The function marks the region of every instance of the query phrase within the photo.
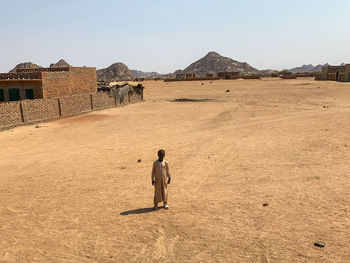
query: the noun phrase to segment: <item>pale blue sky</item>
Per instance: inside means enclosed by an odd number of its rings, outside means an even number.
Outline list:
[[[210,51],[215,51],[223,55],[249,64],[259,69],[283,69],[308,64],[339,64],[343,62],[350,62],[350,0],[305,0],[301,1],[265,0],[146,0],[113,1],[109,0],[0,0],[1,7],[0,16],[0,72],[7,72],[18,63],[28,61],[44,66],[63,58],[69,63],[76,66],[95,66],[99,68],[106,67],[115,62],[123,62],[133,69],[166,73],[184,68]]]

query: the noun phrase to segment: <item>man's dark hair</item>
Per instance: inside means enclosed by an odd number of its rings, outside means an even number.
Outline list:
[[[165,154],[165,150],[161,149],[158,151],[158,154],[162,153]]]

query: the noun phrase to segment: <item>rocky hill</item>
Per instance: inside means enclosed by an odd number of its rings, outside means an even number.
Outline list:
[[[195,62],[183,70],[179,70],[175,72],[176,74],[183,73],[194,73],[198,76],[205,76],[209,73],[212,74],[216,74],[219,72],[240,72],[244,75],[256,74],[260,74],[260,71],[254,68],[247,63],[234,60],[230,58],[224,57],[215,52],[209,52],[207,55]]]
[[[130,70],[133,75],[138,78],[146,78],[154,76],[160,76],[160,74],[156,72],[145,72],[137,70]]]
[[[97,70],[97,77],[99,81],[107,81],[109,82],[114,81],[129,80],[133,80],[134,76],[133,75],[129,69],[125,64],[118,62],[119,63],[115,63],[110,66],[106,68]]]
[[[297,73],[306,73],[321,72],[322,67],[327,66],[331,66],[327,63],[323,65],[320,64],[315,66],[311,65],[313,64],[304,65],[300,67],[296,67],[291,69],[286,69],[283,71],[288,71],[294,74]],[[346,65],[345,63],[341,63],[340,66],[344,66]]]
[[[30,69],[37,68],[41,68],[43,67],[30,62],[25,62],[17,65],[13,69],[8,72],[11,73],[15,73],[16,71],[16,69]],[[70,67],[70,66],[65,60],[61,59],[57,63],[53,63],[48,67],[52,68],[65,67]]]
[[[305,64],[302,66],[289,69],[285,69],[282,71],[287,71],[293,73],[293,74],[300,73],[307,73],[320,72],[322,67],[324,66],[328,66],[330,64],[318,65],[314,66],[311,64],[305,65]]]
[[[68,67],[72,66],[70,65],[63,59],[62,59],[60,60],[56,63],[54,63],[50,64],[50,66],[48,67],[53,68]]]
[[[266,70],[260,70],[260,74],[263,76],[270,76],[276,74],[280,73],[279,72],[278,70],[268,69]]]
[[[17,65],[11,70],[10,69],[9,73],[15,73],[16,71],[16,69],[29,69],[38,68],[42,68],[41,66],[34,64],[30,62],[23,62],[25,63],[21,63]]]

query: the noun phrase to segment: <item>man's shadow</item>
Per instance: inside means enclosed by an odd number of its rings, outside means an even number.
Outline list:
[[[154,208],[140,208],[142,209],[138,209],[126,211],[120,213],[120,215],[124,216],[132,214],[143,214],[152,212],[157,211],[152,209]]]

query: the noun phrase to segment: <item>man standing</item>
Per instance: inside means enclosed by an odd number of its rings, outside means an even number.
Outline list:
[[[171,177],[169,171],[169,167],[168,162],[164,159],[165,155],[165,151],[163,150],[159,150],[158,153],[158,160],[157,160],[153,163],[152,176],[152,184],[155,188],[154,197],[154,205],[153,209],[156,210],[158,209],[158,203],[163,201],[164,205],[164,209],[169,209],[167,202],[167,184],[170,184],[171,180]]]

